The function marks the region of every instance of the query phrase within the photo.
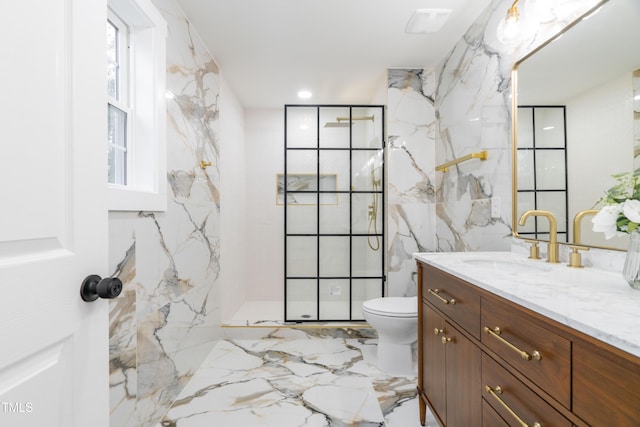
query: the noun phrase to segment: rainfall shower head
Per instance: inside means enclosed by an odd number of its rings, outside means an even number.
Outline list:
[[[351,124],[347,121],[348,122],[342,122],[336,121],[338,122],[329,122],[325,123],[324,127],[327,128],[336,128],[347,127],[347,129],[350,125]]]
[[[355,121],[374,121],[375,116],[357,116],[351,117],[351,122],[349,117],[337,117],[335,122],[329,122],[325,123],[324,127],[329,128],[348,127]]]

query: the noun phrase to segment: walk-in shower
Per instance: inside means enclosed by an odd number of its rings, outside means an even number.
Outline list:
[[[285,105],[285,133],[284,174],[278,177],[279,198],[284,207],[285,271],[285,321],[314,321],[363,320],[361,309],[362,301],[383,296],[385,275],[384,258],[384,163],[385,134],[384,106],[298,105]]]

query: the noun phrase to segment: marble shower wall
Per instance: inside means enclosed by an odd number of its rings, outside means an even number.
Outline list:
[[[119,276],[125,284],[123,296],[111,302],[110,335],[111,426],[154,426],[164,414],[221,336],[219,273],[220,228],[219,155],[219,81],[218,68],[177,5],[173,0],[153,0],[168,23],[167,54],[167,151],[168,206],[166,212],[110,212],[110,263],[113,273]],[[205,169],[198,167],[201,160],[213,163]]]
[[[582,14],[597,4],[598,0],[559,0],[555,19],[541,24],[528,40],[506,46],[497,40],[496,31],[499,20],[503,19],[513,0],[495,0],[490,4],[438,66],[434,70],[418,69],[388,69],[388,262],[388,294],[392,296],[415,295],[415,283],[412,278],[416,266],[410,254],[417,251],[429,252],[509,250],[511,242],[511,71],[515,62],[555,35]],[[435,172],[436,165],[482,150],[488,150],[488,159],[484,161],[476,159],[462,163],[446,172]],[[517,7],[526,7],[526,0]]]
[[[416,296],[414,252],[431,252],[437,250],[435,231],[436,217],[435,151],[436,126],[434,101],[435,83],[434,74],[422,69],[389,69],[387,103],[388,142],[387,148],[388,250],[387,258],[388,296]]]

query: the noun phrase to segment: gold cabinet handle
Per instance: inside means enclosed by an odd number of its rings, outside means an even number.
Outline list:
[[[496,338],[501,342],[513,350],[520,354],[521,357],[526,360],[531,360],[533,356],[533,358],[540,361],[542,357],[540,352],[536,350],[531,355],[525,351],[520,349],[511,343],[500,336],[501,332],[500,327],[495,327],[493,330],[485,326],[484,331],[490,335]]]
[[[443,329],[435,328],[434,329],[434,335],[436,335],[436,336],[442,333],[443,333]]]
[[[497,395],[502,393],[502,389],[500,386],[496,386],[494,390],[489,386],[485,384],[485,390],[499,402],[517,421],[521,427],[528,427],[530,426],[521,419],[506,403]],[[536,422],[531,427],[542,427],[540,423]]]
[[[453,341],[452,338],[444,336],[442,336],[441,339],[442,344],[446,345],[448,343]]]
[[[439,299],[443,304],[452,304],[452,305],[456,303],[455,299],[448,300],[439,295],[439,289],[428,289],[428,292]]]

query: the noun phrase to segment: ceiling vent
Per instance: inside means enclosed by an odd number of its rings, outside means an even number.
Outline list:
[[[410,18],[404,31],[409,34],[419,34],[434,33],[440,30],[444,25],[448,19],[452,11],[449,9],[416,9]]]

